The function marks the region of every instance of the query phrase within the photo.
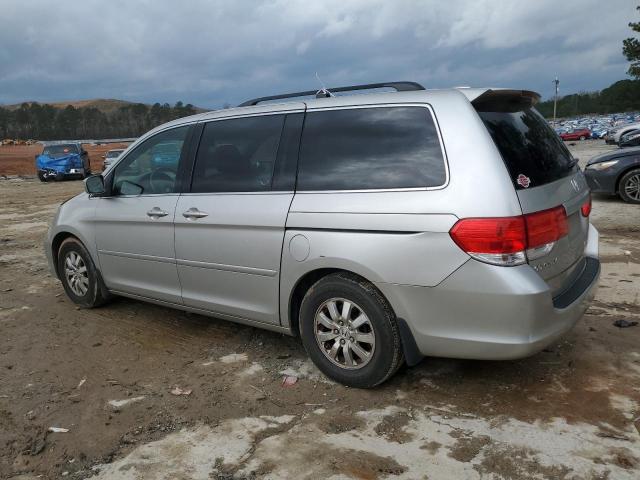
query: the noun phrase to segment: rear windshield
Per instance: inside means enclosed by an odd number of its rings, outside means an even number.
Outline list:
[[[78,145],[74,144],[60,144],[58,145],[54,145],[46,146],[43,151],[43,155],[47,155],[53,157],[59,157],[79,153]]]
[[[516,188],[525,188],[543,185],[567,176],[572,173],[575,162],[570,153],[559,137],[540,114],[533,108],[517,102],[499,101],[488,101],[475,105],[478,112],[501,154]],[[529,179],[525,181],[518,181],[518,176],[524,176]]]

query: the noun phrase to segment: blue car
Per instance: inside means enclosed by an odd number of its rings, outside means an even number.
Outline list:
[[[35,157],[37,173],[39,179],[44,182],[50,180],[62,180],[66,178],[85,178],[91,174],[90,160],[87,153],[79,143],[66,143],[62,144],[54,144],[45,146],[43,152]]]

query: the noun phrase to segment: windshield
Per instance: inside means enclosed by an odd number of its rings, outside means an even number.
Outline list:
[[[559,179],[571,174],[575,163],[569,151],[559,137],[548,124],[546,120],[532,107],[506,102],[483,102],[475,107],[478,112],[501,154],[516,188],[526,188],[530,185],[527,181],[525,186],[517,180],[519,176],[523,175],[529,178],[531,187],[543,185]]]
[[[124,151],[122,150],[111,150],[106,153],[106,158],[116,158]]]
[[[79,153],[78,145],[74,144],[62,144],[60,145],[54,145],[46,146],[43,151],[43,155],[46,155],[50,157],[60,157]]]

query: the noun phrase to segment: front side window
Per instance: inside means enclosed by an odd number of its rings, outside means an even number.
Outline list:
[[[275,163],[285,116],[281,115],[269,115],[265,116],[252,117],[215,121],[206,124],[198,150],[194,170],[191,191],[211,193],[218,192],[251,192],[271,190]]]
[[[112,194],[119,195],[162,194],[175,193],[177,188],[176,181],[179,163],[189,126],[184,126],[161,132],[148,139],[142,143],[126,156],[115,168],[113,176]]]
[[[383,107],[350,109],[314,112],[308,113],[305,121],[301,145],[297,190],[307,191],[328,190],[355,190],[433,187],[442,186],[446,180],[446,168],[438,135],[432,116],[427,108],[409,106],[405,107]]]

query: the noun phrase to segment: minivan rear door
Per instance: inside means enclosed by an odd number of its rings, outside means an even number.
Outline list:
[[[549,285],[554,295],[560,294],[569,287],[581,273],[585,265],[584,253],[589,229],[588,210],[590,195],[584,176],[568,149],[546,121],[533,107],[538,97],[532,92],[508,90],[489,90],[472,102],[500,153],[511,178],[524,214],[540,212],[562,206],[567,214],[568,233],[551,245],[526,252],[529,263]],[[582,206],[586,209],[583,215]]]

